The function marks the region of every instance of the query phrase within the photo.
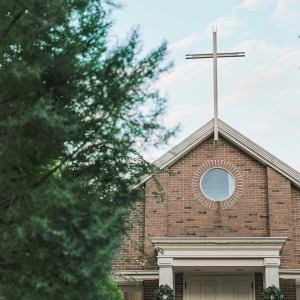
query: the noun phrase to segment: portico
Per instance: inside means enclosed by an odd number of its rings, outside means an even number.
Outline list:
[[[167,284],[174,288],[174,272],[180,272],[187,274],[193,274],[199,276],[204,275],[208,276],[233,275],[253,275],[256,271],[264,274],[264,286],[274,285],[279,288],[279,278],[280,252],[288,238],[282,237],[222,237],[218,238],[186,237],[154,237],[150,239],[158,253],[157,255],[159,270],[159,284]],[[218,285],[221,279],[216,277],[215,281]]]

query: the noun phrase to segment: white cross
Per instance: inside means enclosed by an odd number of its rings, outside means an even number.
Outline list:
[[[209,58],[213,58],[213,67],[214,73],[213,71],[214,83],[214,140],[217,141],[218,139],[218,99],[217,78],[217,58],[228,57],[243,57],[245,56],[245,52],[241,52],[221,53],[217,53],[217,39],[216,28],[213,28],[213,53],[205,54],[188,54],[186,55],[186,59],[192,59]]]

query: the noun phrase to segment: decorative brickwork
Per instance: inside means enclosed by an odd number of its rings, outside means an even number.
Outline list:
[[[241,197],[243,190],[243,179],[241,174],[239,170],[232,164],[227,161],[223,160],[211,160],[206,162],[199,167],[194,174],[192,182],[192,187],[195,198],[204,206],[211,209],[215,209],[219,208],[223,209],[228,208],[232,205]],[[219,168],[227,170],[233,177],[235,182],[235,189],[233,194],[229,198],[222,201],[214,201],[206,197],[202,191],[200,187],[200,181],[203,175],[209,170],[214,168]]]
[[[296,300],[296,285],[295,280],[289,279],[280,279],[280,287],[284,296],[284,300]]]
[[[264,237],[269,236],[268,201],[267,200],[267,176],[266,167],[261,164],[254,159],[220,136],[218,145],[214,146],[213,138],[210,138],[187,154],[170,167],[171,171],[179,171],[180,174],[173,176],[163,175],[162,181],[165,189],[168,201],[161,203],[154,199],[148,194],[145,212],[150,217],[146,219],[145,235],[146,243],[149,236],[167,236],[180,237],[184,236],[207,237],[228,237],[232,236],[245,237]],[[239,200],[229,208],[223,209],[219,208],[212,210],[200,204],[195,198],[192,187],[192,181],[195,171],[202,165],[208,161],[212,160],[227,161],[236,167],[243,177],[243,193]],[[153,183],[150,179],[147,183],[148,188],[153,188]]]
[[[159,287],[159,283],[158,280],[146,280],[148,281],[144,281],[144,300],[155,300],[155,290]]]
[[[255,300],[262,300],[263,284],[263,274],[261,273],[255,273]]]

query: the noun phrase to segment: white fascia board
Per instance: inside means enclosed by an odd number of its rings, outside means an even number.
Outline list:
[[[159,245],[162,244],[219,244],[273,244],[278,244],[283,245],[288,238],[286,237],[150,237],[152,243]]]
[[[231,142],[239,148],[253,157],[263,164],[268,165],[290,180],[294,185],[300,188],[300,173],[255,143],[239,132],[234,129],[224,122],[219,119],[218,122],[218,127],[220,135]],[[169,167],[175,163],[181,158],[212,135],[214,127],[213,120],[211,120],[184,140],[178,144],[169,151],[152,163],[161,169]],[[145,176],[138,186],[140,186],[152,176]]]
[[[300,269],[279,269],[279,273],[284,274],[300,274]]]
[[[185,258],[250,258],[279,258],[281,254],[279,254],[287,239],[286,237],[272,238],[265,237],[257,238],[246,237],[226,238],[196,238],[152,237],[151,240],[155,248],[163,250],[158,252],[157,258],[172,258],[176,259]]]
[[[200,258],[194,259],[191,258],[187,259],[174,259],[173,262],[173,266],[176,267],[264,267],[264,259],[262,258],[246,259],[248,258],[236,258],[214,259],[208,259],[210,258],[202,259],[198,259]]]
[[[124,271],[115,271],[112,275],[113,280],[118,284],[132,282],[132,283],[147,280],[154,280],[159,279],[159,271],[157,270],[128,270]]]
[[[279,277],[283,279],[295,279],[299,280],[300,278],[300,269],[279,269]]]

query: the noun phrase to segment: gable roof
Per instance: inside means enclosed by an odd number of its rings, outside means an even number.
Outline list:
[[[218,126],[219,134],[221,135],[242,150],[259,161],[264,165],[268,165],[290,180],[295,185],[300,188],[300,173],[249,139],[234,129],[224,122],[218,119]],[[213,134],[214,128],[213,120],[211,120],[174,147],[152,163],[161,169],[169,167]],[[142,184],[152,176],[148,176],[142,179],[141,185]]]

